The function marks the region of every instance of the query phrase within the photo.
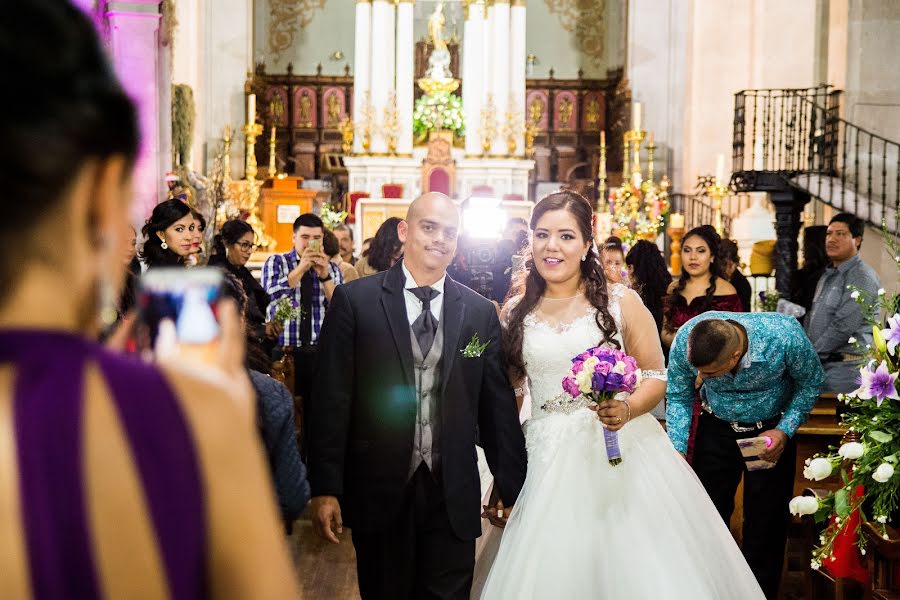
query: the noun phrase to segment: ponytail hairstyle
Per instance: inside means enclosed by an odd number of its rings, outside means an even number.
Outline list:
[[[698,237],[704,240],[709,248],[711,259],[709,270],[709,284],[700,306],[700,312],[705,312],[711,308],[715,294],[717,279],[721,277],[721,269],[718,261],[720,250],[721,238],[713,226],[707,224],[696,227],[688,231],[682,241],[683,245],[690,237]],[[671,294],[666,313],[666,319],[670,324],[674,322],[677,304],[685,302],[681,293],[691,278],[684,270]]]
[[[158,233],[163,232],[175,222],[192,213],[191,208],[184,202],[178,199],[170,199],[160,203],[154,208],[150,217],[146,222],[141,231],[145,239],[143,248],[140,254],[141,259],[150,267],[163,266],[179,266],[184,264],[183,258],[170,249],[163,249],[161,240]]]
[[[519,300],[510,311],[507,325],[504,329],[502,340],[508,363],[510,376],[513,381],[518,381],[525,377],[525,366],[523,354],[524,330],[524,319],[538,304],[546,288],[546,282],[539,273],[535,265],[531,248],[527,248],[525,255],[525,268],[519,272],[509,296],[517,296]],[[581,277],[587,299],[596,310],[595,321],[602,333],[602,338],[597,344],[604,343],[620,347],[615,338],[617,328],[608,308],[608,298],[607,283],[595,244],[589,244],[586,259],[580,262]],[[593,208],[585,197],[573,191],[561,191],[547,196],[534,207],[529,227],[533,232],[542,216],[549,211],[566,210],[575,218],[580,233],[585,241],[593,241],[592,224]]]
[[[58,0],[29,0],[5,4],[0,26],[0,60],[7,75],[22,92],[7,95],[8,108],[0,112],[0,128],[4,133],[4,142],[0,147],[0,188],[11,201],[4,202],[0,230],[0,282],[14,282],[27,263],[21,258],[40,250],[33,239],[36,228],[64,202],[69,186],[84,164],[92,160],[102,161],[114,156],[125,157],[125,174],[129,173],[137,153],[139,136],[135,108],[114,74],[93,24],[85,14],[71,3]],[[5,300],[14,288],[11,284],[0,287],[0,301]]]
[[[246,221],[239,219],[233,219],[224,223],[219,232],[214,238],[213,247],[215,254],[223,259],[227,259],[227,247],[237,243],[242,237],[248,233],[253,233],[252,227]]]

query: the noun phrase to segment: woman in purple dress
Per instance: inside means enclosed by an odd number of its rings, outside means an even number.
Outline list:
[[[233,305],[222,306],[221,358],[215,367],[151,366],[107,350],[92,342],[99,328],[99,315],[116,317],[117,290],[125,273],[120,251],[125,241],[131,167],[139,146],[135,110],[108,67],[93,26],[80,11],[62,0],[13,0],[0,21],[0,59],[23,92],[7,95],[7,109],[0,112],[0,128],[7,136],[0,152],[0,184],[6,196],[0,235],[0,532],[0,597],[45,599],[150,598],[297,598],[296,586],[251,417],[252,393],[243,368],[242,331]]]

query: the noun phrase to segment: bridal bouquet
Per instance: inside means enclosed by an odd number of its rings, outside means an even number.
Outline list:
[[[621,350],[604,347],[594,347],[583,352],[572,359],[571,373],[562,380],[562,389],[574,398],[581,396],[597,404],[612,399],[619,393],[633,393],[641,380],[641,371],[638,367],[635,359]],[[623,462],[619,448],[617,432],[604,428],[604,435],[607,453],[610,464],[617,465]]]

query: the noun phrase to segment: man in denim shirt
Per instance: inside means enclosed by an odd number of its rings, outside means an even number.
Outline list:
[[[840,213],[831,219],[826,232],[826,253],[831,263],[818,282],[810,311],[805,319],[805,329],[824,365],[826,377],[824,391],[847,393],[856,389],[862,357],[856,344],[863,346],[872,344],[872,331],[866,322],[862,311],[853,295],[858,289],[870,298],[875,298],[880,287],[880,280],[876,272],[858,256],[864,233],[864,222],[850,213]]]
[[[776,598],[780,582],[789,517],[786,507],[791,497],[795,470],[796,446],[791,437],[807,418],[817,399],[824,374],[815,350],[795,318],[775,313],[734,313],[711,311],[691,319],[679,329],[670,352],[667,394],[667,422],[670,439],[677,450],[683,453],[687,450],[696,381],[700,381],[703,406],[696,433],[692,466],[725,522],[729,523],[734,507],[734,496],[742,475],[744,479],[744,507],[743,552],[768,599]],[[737,439],[768,436],[772,444],[759,457],[776,465],[768,470],[746,471]]]

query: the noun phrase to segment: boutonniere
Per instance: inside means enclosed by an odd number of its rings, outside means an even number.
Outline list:
[[[469,341],[465,348],[460,351],[465,358],[476,358],[481,356],[492,340],[482,343],[481,343],[476,332]]]

